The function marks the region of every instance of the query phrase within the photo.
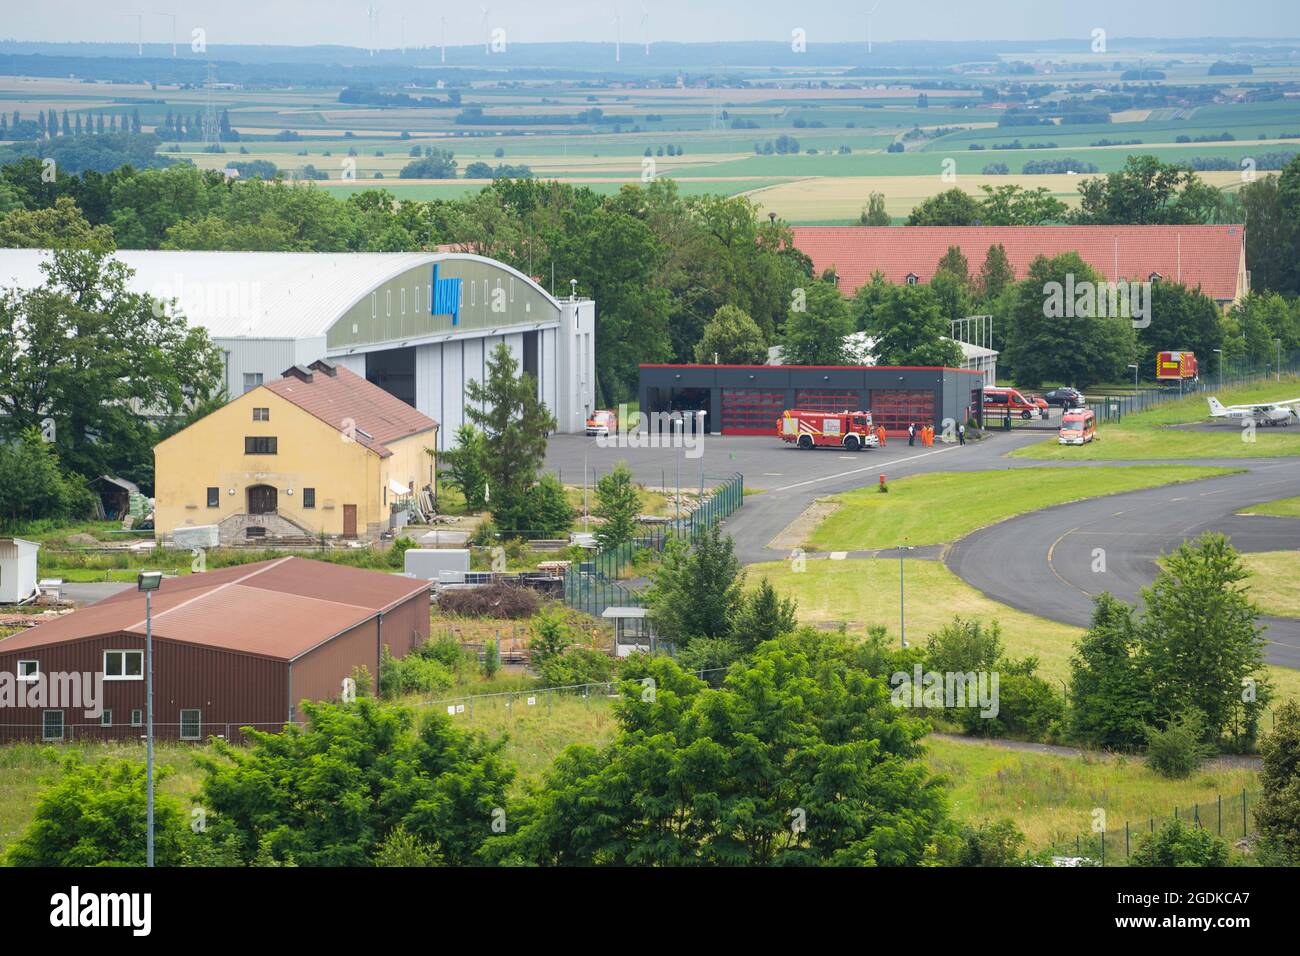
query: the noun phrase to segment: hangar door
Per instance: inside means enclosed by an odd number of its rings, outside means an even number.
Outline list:
[[[931,390],[907,390],[873,389],[871,393],[870,409],[875,424],[884,426],[887,431],[904,433],[910,423],[933,424],[935,419],[935,393]]]
[[[853,411],[859,410],[860,400],[858,390],[832,389],[797,389],[796,394],[796,408],[804,410],[830,412]]]
[[[731,388],[722,388],[721,434],[774,434],[777,420],[785,410],[785,390],[774,390]]]

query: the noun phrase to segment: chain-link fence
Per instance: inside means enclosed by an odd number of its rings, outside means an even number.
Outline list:
[[[1217,794],[1213,800],[1184,806],[1176,806],[1168,813],[1137,820],[1126,820],[1120,825],[1112,825],[1101,816],[1095,831],[1052,842],[1050,851],[1059,856],[1083,858],[1104,865],[1127,865],[1143,840],[1149,838],[1170,822],[1177,821],[1206,830],[1231,843],[1247,838],[1252,831],[1254,810],[1259,800],[1260,792],[1244,790],[1234,794]]]

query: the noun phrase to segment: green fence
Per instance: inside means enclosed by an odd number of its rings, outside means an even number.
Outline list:
[[[1171,813],[1150,816],[1144,819],[1125,821],[1117,826],[1103,820],[1095,832],[1077,835],[1071,840],[1052,841],[1051,848],[1054,855],[1085,858],[1103,865],[1127,865],[1143,839],[1157,832],[1161,827],[1176,820],[1208,830],[1231,843],[1246,838],[1252,832],[1254,811],[1259,799],[1259,791],[1243,791],[1230,795],[1218,794],[1213,801],[1174,807]]]
[[[609,606],[641,606],[637,592],[619,581],[638,553],[645,550],[661,552],[668,541],[674,538],[693,540],[699,534],[723,520],[744,505],[743,475],[736,473],[707,488],[700,504],[687,515],[654,526],[643,526],[642,532],[631,540],[613,548],[598,550],[589,560],[571,566],[566,574],[564,591],[566,605],[598,617]]]

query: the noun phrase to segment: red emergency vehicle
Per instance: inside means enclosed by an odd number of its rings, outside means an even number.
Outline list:
[[[1162,351],[1157,354],[1156,367],[1156,377],[1158,381],[1178,382],[1184,380],[1195,380],[1198,376],[1198,364],[1195,354],[1190,351]]]
[[[858,451],[865,447],[877,447],[879,442],[870,411],[854,411],[832,412],[793,409],[786,410],[776,424],[778,434],[784,441],[795,444],[802,449],[810,449],[821,446],[839,447],[852,451]]]

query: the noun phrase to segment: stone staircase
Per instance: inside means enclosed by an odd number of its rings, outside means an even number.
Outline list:
[[[311,547],[319,544],[319,538],[314,532],[277,513],[261,514],[240,514],[229,516],[218,524],[219,541],[222,546],[259,545],[286,547]]]

